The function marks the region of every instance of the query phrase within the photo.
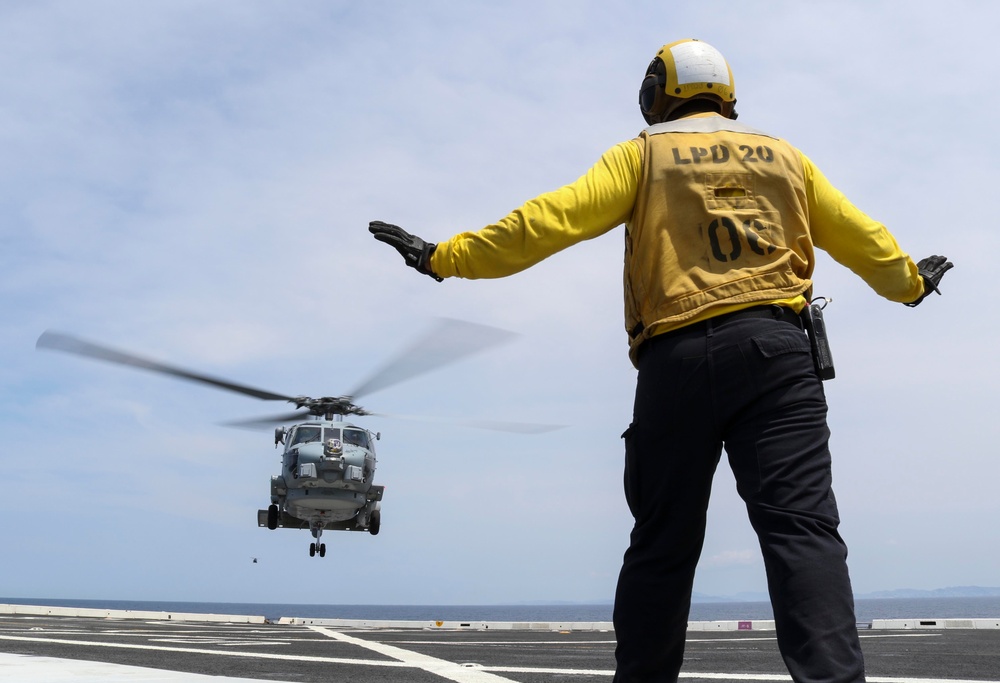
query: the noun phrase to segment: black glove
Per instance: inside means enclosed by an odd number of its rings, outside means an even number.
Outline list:
[[[386,243],[395,248],[403,257],[407,265],[439,282],[443,280],[430,269],[430,258],[436,247],[436,243],[429,243],[405,231],[398,226],[378,221],[371,221],[369,225],[369,230],[374,236],[376,240]]]
[[[905,305],[912,307],[919,305],[923,299],[927,297],[932,291],[941,294],[938,285],[946,272],[954,266],[945,256],[934,255],[923,259],[917,263],[918,271],[924,282],[924,293],[916,300]]]

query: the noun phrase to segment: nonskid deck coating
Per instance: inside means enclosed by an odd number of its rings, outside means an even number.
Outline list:
[[[570,681],[610,681],[614,671],[614,634],[606,622],[579,624],[492,622],[391,622],[285,619],[278,624],[238,615],[196,615],[169,613],[131,613],[120,615],[13,614],[0,605],[0,679],[6,683],[132,683],[240,683],[251,680],[314,682],[347,679],[361,683],[454,681],[458,683],[538,683],[555,679]],[[915,619],[882,621],[878,628],[862,628],[861,635],[870,683],[927,683],[965,681],[1000,683],[1000,620]],[[693,622],[689,630],[682,681],[790,681],[779,655],[771,622],[747,622]]]

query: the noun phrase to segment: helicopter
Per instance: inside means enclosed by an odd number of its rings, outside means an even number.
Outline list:
[[[381,506],[385,487],[374,483],[377,460],[374,443],[382,436],[344,419],[351,416],[371,416],[424,419],[369,412],[354,400],[507,341],[514,333],[483,325],[452,319],[440,319],[437,325],[345,395],[324,397],[290,396],[263,390],[107,347],[66,333],[46,331],[37,340],[36,349],[54,350],[167,375],[264,400],[284,401],[295,406],[294,412],[224,423],[228,426],[251,428],[274,426],[274,447],[283,446],[281,472],[270,479],[270,506],[257,511],[258,526],[273,530],[280,528],[309,529],[314,540],[309,545],[309,556],[326,556],[326,544],[321,541],[324,530],[364,531],[377,536],[381,527]],[[471,427],[527,434],[543,433],[561,426],[530,423],[466,420],[453,422]]]

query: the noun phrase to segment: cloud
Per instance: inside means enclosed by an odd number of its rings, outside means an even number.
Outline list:
[[[621,229],[556,255],[515,278],[436,283],[411,271],[364,229],[372,218],[396,222],[433,241],[491,223],[530,197],[574,180],[609,147],[641,130],[635,95],[655,48],[680,36],[700,36],[719,47],[733,63],[742,122],[780,134],[802,148],[857,205],[887,225],[914,257],[943,252],[957,264],[937,296],[913,310],[879,300],[851,273],[820,255],[816,292],[835,298],[826,314],[839,376],[828,384],[835,484],[858,589],[970,582],[998,565],[999,531],[969,521],[995,518],[997,370],[989,362],[998,325],[982,307],[999,241],[982,206],[992,195],[1000,143],[988,134],[997,98],[976,66],[997,62],[996,10],[980,3],[912,4],[846,2],[836,12],[809,3],[718,7],[581,2],[570,16],[561,2],[466,3],[153,2],[136,5],[108,2],[6,3],[0,11],[0,146],[0,307],[0,421],[6,440],[0,464],[18,482],[1,504],[7,545],[31,547],[8,578],[8,591],[183,599],[194,592],[220,600],[342,600],[290,582],[237,578],[220,569],[249,550],[286,576],[313,570],[299,534],[259,531],[254,520],[278,463],[270,436],[220,430],[215,423],[273,412],[253,399],[33,350],[38,334],[52,327],[162,360],[282,393],[328,395],[345,392],[441,315],[520,332],[515,343],[372,396],[371,409],[446,418],[564,423],[572,427],[538,439],[376,419],[369,424],[382,432],[378,477],[388,486],[380,537],[328,540],[344,550],[324,558],[332,571],[378,565],[379,600],[587,599],[611,593],[631,523],[621,494],[622,432],[629,421],[634,383],[621,320]],[[737,573],[746,590],[763,590],[755,553],[731,549],[757,546],[730,477],[720,472],[712,502],[705,560],[699,591],[727,595]],[[101,552],[83,562],[78,580],[49,575],[46,568]],[[206,568],[188,589],[169,576],[188,576],[192,546]],[[72,517],[74,531],[54,544],[37,539]],[[959,577],[951,559],[966,544],[975,551]],[[419,596],[401,578],[413,565],[422,567]],[[926,523],[978,533],[925,534]],[[886,536],[899,540],[891,556],[881,550]]]

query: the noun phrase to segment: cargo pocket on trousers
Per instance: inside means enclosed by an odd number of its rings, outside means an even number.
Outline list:
[[[764,334],[760,334],[749,339],[749,347],[753,352],[746,356],[748,379],[758,391],[766,391],[774,388],[777,383],[788,381],[789,376],[798,376],[813,372],[812,354],[809,339],[803,332],[789,325],[780,324],[780,328]]]
[[[776,333],[753,337],[752,341],[760,353],[766,358],[771,358],[790,353],[802,353],[811,354],[811,349],[808,337],[803,333],[788,326],[790,329]]]
[[[636,519],[639,506],[639,468],[634,445],[635,424],[631,423],[621,436],[624,441],[625,449],[625,459],[623,480],[626,502],[632,515]]]

